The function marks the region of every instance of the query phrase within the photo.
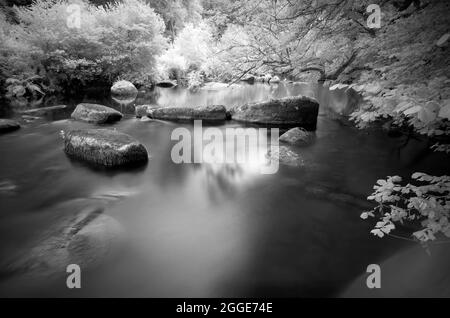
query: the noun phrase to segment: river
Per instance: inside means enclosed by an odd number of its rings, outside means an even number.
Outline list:
[[[110,98],[89,94],[76,101],[59,101],[69,105],[69,110],[25,123],[20,130],[0,136],[0,181],[4,185],[0,193],[0,258],[4,260],[33,245],[36,235],[46,230],[56,218],[49,212],[56,205],[80,198],[108,197],[113,199],[104,212],[119,222],[124,230],[125,246],[117,257],[97,267],[82,272],[82,289],[67,290],[64,272],[49,279],[0,272],[0,296],[149,297],[340,296],[365,272],[368,264],[379,264],[413,247],[414,243],[389,238],[379,239],[369,233],[373,223],[359,217],[376,180],[391,175],[407,176],[416,171],[444,174],[448,168],[439,155],[430,153],[426,141],[412,140],[404,146],[404,138],[389,138],[386,133],[378,129],[363,131],[356,129],[342,116],[350,112],[355,99],[342,91],[331,91],[315,84],[295,83],[282,83],[278,85],[257,84],[205,89],[192,93],[184,89],[163,89],[141,94],[136,101],[118,103]],[[178,126],[193,130],[191,124],[138,120],[132,113],[135,104],[156,103],[162,106],[222,104],[229,107],[249,102],[301,94],[317,98],[321,104],[314,144],[299,150],[303,165],[295,167],[282,165],[275,175],[261,175],[248,167],[236,165],[176,164],[171,161],[171,131]],[[146,146],[151,158],[145,167],[134,170],[96,170],[66,157],[60,135],[61,130],[93,126],[68,119],[75,104],[81,100],[109,105],[126,113],[121,121],[111,126],[136,138]],[[218,128],[241,127],[239,123],[230,121]]]

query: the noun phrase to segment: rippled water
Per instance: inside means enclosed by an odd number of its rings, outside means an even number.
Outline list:
[[[359,215],[366,206],[365,199],[377,179],[394,174],[407,175],[414,171],[444,173],[447,168],[438,155],[429,155],[426,142],[413,140],[402,147],[404,140],[388,138],[382,131],[359,131],[334,114],[347,112],[354,99],[343,92],[330,92],[325,88],[307,84],[281,84],[276,86],[262,85],[238,86],[190,93],[183,89],[162,89],[141,95],[136,102],[118,104],[108,98],[84,97],[85,101],[100,101],[129,113],[135,104],[156,102],[162,105],[190,105],[223,104],[229,107],[247,102],[300,94],[316,97],[321,103],[315,142],[309,147],[296,149],[304,162],[300,167],[282,166],[276,175],[262,175],[246,166],[198,164],[177,165],[171,161],[170,153],[173,142],[169,139],[173,129],[181,126],[191,130],[193,125],[158,121],[142,122],[130,114],[111,126],[136,138],[148,148],[151,157],[147,166],[136,170],[108,171],[94,170],[81,163],[69,160],[63,152],[60,131],[75,128],[86,128],[92,125],[65,119],[70,112],[26,123],[22,129],[0,137],[0,208],[0,256],[3,260],[35,243],[35,236],[47,229],[58,218],[52,212],[51,206],[78,198],[107,197],[116,199],[104,212],[122,224],[125,234],[125,246],[118,256],[97,268],[82,272],[82,288],[76,291],[65,288],[65,272],[51,280],[0,273],[0,296],[141,296],[145,297],[272,296],[338,296],[345,292],[348,286],[364,273],[368,264],[380,263],[410,247],[410,243],[389,239],[380,240],[368,234],[372,223],[360,220]],[[242,127],[239,123],[231,121],[217,128]]]

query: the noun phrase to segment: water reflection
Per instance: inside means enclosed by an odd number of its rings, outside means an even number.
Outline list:
[[[121,97],[111,97],[113,102],[114,102],[120,106],[120,112],[123,113],[132,113],[134,110],[134,103],[137,97],[137,94],[133,96]]]
[[[298,82],[293,83],[285,82],[280,83],[270,85],[262,83],[249,84],[245,83],[234,84],[230,86],[222,85],[213,89],[209,87],[193,92],[187,89],[181,87],[169,88],[156,88],[154,91],[153,99],[144,102],[148,104],[154,102],[163,107],[169,106],[184,107],[191,107],[211,105],[223,105],[228,108],[254,102],[265,101],[272,99],[302,95],[314,98],[320,102],[320,113],[339,119],[341,115],[348,115],[353,111],[358,103],[360,98],[357,93],[352,90],[348,91],[343,89],[331,91],[326,87],[321,84],[317,84]]]
[[[283,83],[272,85],[258,83],[253,85],[245,84],[234,84],[230,86],[221,87],[215,90],[202,89],[196,92],[192,92],[186,89],[179,87],[169,89],[157,88],[159,97],[156,102],[162,106],[194,106],[217,105],[224,105],[227,107],[232,107],[252,102],[263,101],[274,98],[279,98],[298,95],[304,93],[303,87]]]
[[[135,103],[188,106],[215,103],[230,106],[253,101],[302,94],[317,98],[322,104],[314,143],[302,149],[289,148],[302,156],[303,167],[280,166],[276,175],[263,175],[258,172],[263,162],[225,164],[206,162],[195,164],[175,164],[170,157],[174,142],[170,134],[176,127],[183,127],[192,133],[193,125],[158,121],[142,122],[128,115],[110,127],[131,135],[145,145],[150,155],[149,164],[139,170],[114,172],[94,171],[82,163],[73,164],[63,153],[59,130],[91,128],[90,124],[68,120],[29,124],[13,134],[0,136],[0,188],[13,191],[0,191],[1,218],[0,227],[0,259],[5,259],[20,247],[35,244],[32,234],[44,232],[55,217],[49,207],[79,198],[119,198],[104,212],[120,222],[127,233],[127,247],[118,259],[92,271],[83,271],[85,285],[78,291],[68,290],[60,280],[49,280],[38,286],[32,286],[35,280],[31,279],[17,283],[8,276],[0,276],[0,295],[62,296],[219,297],[256,296],[334,296],[363,272],[369,263],[380,263],[400,250],[401,244],[377,239],[369,235],[370,225],[360,220],[361,207],[355,199],[363,200],[377,179],[393,174],[406,175],[423,170],[435,175],[445,174],[448,168],[444,157],[434,154],[413,162],[402,162],[393,151],[399,144],[398,139],[388,139],[380,132],[362,132],[328,118],[323,111],[328,108],[343,109],[348,100],[343,91],[331,92],[315,84],[281,83],[277,85],[238,85],[213,91],[192,93],[182,89],[158,89],[144,96],[140,95],[131,104],[92,97],[88,101],[119,107],[131,112]],[[251,127],[232,122],[215,127],[226,133],[226,128]],[[257,146],[237,152],[249,151],[251,156],[257,157]],[[418,144],[412,140],[411,148]]]

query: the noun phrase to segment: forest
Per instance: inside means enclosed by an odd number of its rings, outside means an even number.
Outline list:
[[[419,156],[437,156],[439,162],[447,165],[447,172],[435,175],[434,169],[408,170],[413,164],[402,170],[393,165],[389,175],[380,175],[371,181],[373,192],[367,192],[360,205],[358,221],[362,229],[369,225],[368,237],[398,239],[422,245],[426,250],[430,244],[448,242],[450,235],[450,174],[448,168],[450,152],[450,2],[446,0],[332,0],[246,0],[0,0],[0,116],[48,105],[45,101],[50,97],[62,100],[81,97],[93,87],[103,90],[123,81],[132,83],[138,92],[154,90],[160,83],[174,83],[194,96],[218,83],[230,89],[241,83],[274,85],[302,83],[313,83],[330,91],[357,96],[353,109],[339,120],[359,133],[381,133],[387,145],[393,139],[398,140],[402,150],[417,142],[426,145]],[[158,110],[146,111],[151,120],[157,118]]]

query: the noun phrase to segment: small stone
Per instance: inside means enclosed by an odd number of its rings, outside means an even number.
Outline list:
[[[269,151],[267,155],[267,156],[271,161],[276,160],[281,164],[294,167],[299,167],[304,165],[304,161],[299,154],[298,154],[287,147],[285,146],[280,146],[270,151]]]
[[[302,128],[300,128],[296,127],[296,128],[291,129],[286,132],[279,137],[279,141],[294,145],[301,146],[306,146],[311,144],[313,140],[313,135],[309,132]]]

